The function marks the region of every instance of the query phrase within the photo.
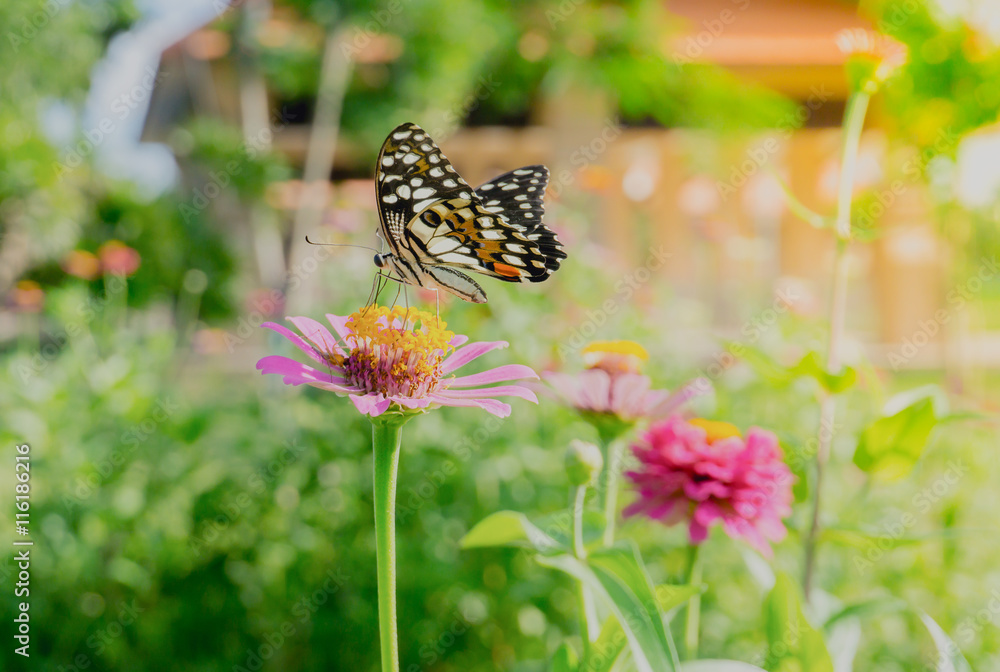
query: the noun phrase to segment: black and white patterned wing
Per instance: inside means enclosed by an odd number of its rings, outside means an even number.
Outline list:
[[[510,226],[522,232],[528,240],[534,243],[545,258],[546,267],[550,273],[559,268],[561,260],[566,258],[566,253],[554,233],[544,225],[544,196],[549,177],[549,170],[543,165],[533,165],[517,169],[501,175],[478,187],[475,191],[487,211],[495,214]]]
[[[436,144],[422,128],[413,123],[403,123],[390,132],[381,149],[376,168],[376,195],[382,236],[395,254],[410,258],[403,230],[417,214],[436,202],[452,199],[473,199],[473,189],[458,174]]]

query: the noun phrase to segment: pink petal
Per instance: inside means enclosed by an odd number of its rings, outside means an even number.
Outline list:
[[[316,382],[307,382],[306,384],[316,388],[334,392],[341,396],[345,396],[364,393],[362,389],[355,386],[343,385],[338,385],[330,383]]]
[[[392,396],[388,398],[393,402],[407,408],[426,408],[435,401],[429,397],[416,398],[400,396]]]
[[[256,368],[264,374],[275,374],[282,375],[284,384],[297,385],[318,382],[340,386],[347,385],[347,381],[345,378],[315,369],[290,358],[278,355],[272,355],[263,358],[257,362]]]
[[[679,407],[694,397],[707,393],[712,390],[712,386],[709,380],[703,377],[699,377],[683,386],[672,394],[666,399],[660,402],[654,407],[649,409],[648,414],[653,417],[664,417],[669,415]]]
[[[537,374],[528,366],[513,364],[498,367],[476,374],[456,378],[448,382],[449,388],[486,384],[529,378],[538,379]]]
[[[352,336],[352,331],[347,327],[347,323],[350,318],[347,316],[343,317],[332,314],[326,314],[325,316],[344,343]]]
[[[579,406],[579,394],[582,386],[578,376],[563,373],[547,372],[543,374],[544,380],[562,397],[564,401],[574,406]]]
[[[706,540],[708,534],[708,528],[694,519],[691,519],[689,526],[689,536],[692,543],[699,544]]]
[[[428,395],[443,406],[462,407],[479,407],[496,416],[503,418],[509,416],[512,408],[507,404],[491,399],[464,399],[444,397],[439,394]]]
[[[467,343],[469,339],[468,336],[462,335],[456,335],[450,340],[449,344],[454,347],[458,347]]]
[[[392,402],[390,399],[382,398],[382,394],[368,394],[366,395],[351,395],[349,398],[356,407],[358,411],[365,415],[376,417],[380,415],[388,409]]]
[[[492,350],[504,348],[510,345],[504,341],[497,341],[495,342],[481,342],[473,343],[461,348],[448,357],[442,364],[442,374],[448,374],[455,370]]]
[[[651,385],[651,380],[647,376],[626,373],[616,376],[611,382],[611,387],[609,397],[611,404],[611,410],[616,413],[628,417],[640,417],[645,410],[642,403]]]
[[[343,355],[344,353],[331,333],[320,323],[308,317],[288,317],[287,320],[293,323],[308,340],[315,344],[318,349],[323,352],[332,352],[338,354]]]
[[[315,361],[325,366],[329,366],[329,363],[315,347],[305,342],[301,337],[282,325],[277,324],[273,322],[264,322],[261,326],[272,330],[282,335]]]
[[[584,372],[579,375],[581,385],[579,394],[580,406],[585,409],[600,412],[610,411],[610,375],[604,370],[592,369]]]
[[[522,386],[516,385],[501,386],[473,389],[451,390],[452,389],[437,391],[439,396],[455,399],[486,398],[498,396],[516,396],[533,402],[537,404],[537,397],[533,392]]]

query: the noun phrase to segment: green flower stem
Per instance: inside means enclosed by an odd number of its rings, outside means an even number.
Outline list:
[[[598,625],[593,595],[582,583],[577,583],[577,592],[581,636],[583,647],[583,659],[588,660],[590,653],[590,646],[598,630]],[[583,535],[583,517],[587,487],[584,485],[576,487],[573,510],[572,546],[575,557],[583,560],[586,556]]]
[[[586,551],[584,547],[583,532],[583,517],[587,487],[586,485],[576,486],[575,498],[573,510],[573,524],[572,539],[574,555],[581,560],[586,557]]]
[[[602,441],[605,454],[605,465],[606,480],[604,492],[604,509],[606,525],[603,536],[603,545],[608,548],[614,543],[617,513],[618,486],[621,456],[621,446],[618,440]]]
[[[830,331],[826,361],[827,373],[838,374],[841,368],[841,347],[845,330],[849,269],[848,245],[851,238],[851,207],[860,141],[870,97],[868,93],[856,92],[850,97],[845,112],[844,130],[838,190],[836,221],[837,246],[833,272],[830,307]],[[833,430],[836,413],[836,397],[828,393],[822,400],[815,463],[815,480],[812,494],[810,526],[805,538],[803,581],[804,598],[808,604],[811,596],[821,522],[822,486],[833,440]]]
[[[399,656],[397,631],[395,523],[395,505],[401,429],[406,419],[399,416],[381,417],[373,420],[374,485],[373,491],[376,538],[378,605],[382,672],[399,672]]]
[[[700,619],[700,603],[701,597],[699,592],[690,598],[687,609],[685,627],[685,643],[687,659],[692,660],[696,659],[698,654]],[[699,545],[691,544],[688,549],[688,562],[686,584],[700,586],[702,582],[702,563],[699,551]]]

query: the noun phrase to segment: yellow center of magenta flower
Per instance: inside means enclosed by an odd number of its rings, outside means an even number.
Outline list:
[[[435,388],[441,376],[441,364],[444,358],[454,348],[450,343],[455,334],[446,329],[446,324],[430,313],[415,308],[389,307],[370,305],[352,314],[347,320],[347,328],[351,330],[355,342],[345,359],[335,362],[343,366],[350,381],[367,392],[377,392],[387,396],[422,397]]]
[[[585,365],[588,369],[602,369],[613,375],[620,373],[637,373],[641,371],[643,362],[647,361],[649,357],[647,351],[639,344],[632,341],[622,340],[614,341],[596,341],[591,343],[582,350],[582,354]]]
[[[717,441],[732,437],[737,437],[741,436],[740,430],[734,425],[730,423],[721,421],[714,421],[701,418],[696,418],[689,421],[690,425],[701,428],[706,432],[706,442],[711,444]]]

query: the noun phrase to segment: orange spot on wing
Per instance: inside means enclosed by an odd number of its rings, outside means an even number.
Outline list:
[[[508,265],[500,263],[494,263],[493,270],[500,275],[507,277],[521,277],[521,272],[518,268]]]

